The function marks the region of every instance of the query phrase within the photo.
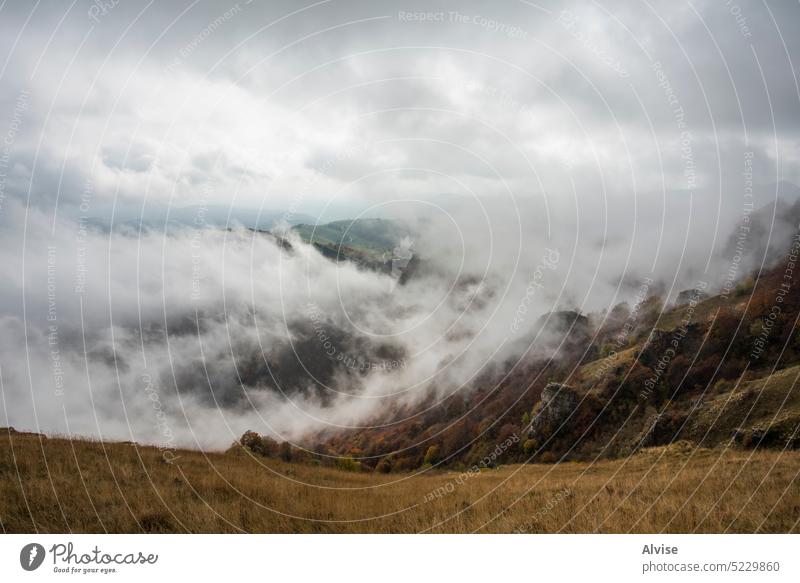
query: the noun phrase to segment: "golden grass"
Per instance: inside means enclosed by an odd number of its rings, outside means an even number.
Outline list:
[[[697,303],[693,309],[692,320],[694,322],[711,321],[719,308],[729,306],[734,306],[744,312],[747,298],[735,298],[730,299],[720,295],[715,295]],[[654,327],[667,331],[672,330],[682,325],[689,306],[685,304],[664,311],[659,317]]]
[[[174,464],[165,463],[156,448],[2,433],[0,437],[0,524],[5,532],[272,532],[343,533],[488,532],[797,532],[800,515],[800,452],[699,450],[685,444],[646,450],[625,460],[502,467],[465,478],[457,472],[429,472],[424,475],[350,473],[324,467],[285,463],[241,454],[209,454],[182,451]],[[428,495],[438,489],[444,494],[437,497]]]
[[[797,386],[797,382],[800,377],[800,366],[793,366],[763,377],[739,383],[735,381],[720,381],[716,389],[719,394],[707,400],[698,408],[689,431],[693,439],[699,439],[706,433],[716,442],[729,437],[731,428],[752,429],[770,429],[783,430],[784,437],[795,432],[800,425],[800,390]]]
[[[577,382],[594,384],[603,377],[607,376],[613,371],[621,366],[627,368],[631,366],[634,361],[639,350],[639,346],[634,346],[626,349],[622,349],[609,356],[601,358],[580,366],[575,379]]]

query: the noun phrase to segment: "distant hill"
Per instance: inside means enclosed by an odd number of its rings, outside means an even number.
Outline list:
[[[306,242],[335,251],[339,249],[352,251],[361,256],[371,260],[386,259],[405,237],[411,237],[411,231],[401,223],[393,220],[376,218],[363,218],[365,219],[342,220],[319,225],[299,224],[294,226],[293,230]]]
[[[737,257],[749,267],[758,267],[763,260],[769,267],[784,257],[784,252],[793,237],[798,231],[800,223],[800,199],[791,201],[782,198],[757,208],[749,215],[747,223],[743,222],[729,236],[722,250],[722,256],[728,263]]]
[[[144,209],[138,205],[126,205],[122,204],[115,207],[101,206],[94,207],[87,221],[100,230],[107,231],[113,226],[115,232],[138,231],[176,232],[183,229],[210,228],[223,229],[237,227],[265,231],[273,229],[280,223],[296,224],[314,222],[310,215],[292,213],[286,210],[276,209],[270,210],[253,208],[231,207],[224,205],[198,205],[184,206],[148,205]]]
[[[323,255],[335,261],[349,261],[369,270],[390,274],[398,280],[400,284],[404,284],[418,267],[420,260],[413,246],[414,240],[413,232],[400,221],[375,218],[344,220],[318,225],[306,224],[295,225],[293,229],[303,241],[312,245]]]

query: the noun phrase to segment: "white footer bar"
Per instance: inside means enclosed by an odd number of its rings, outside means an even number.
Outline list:
[[[366,582],[371,583],[447,580],[462,582],[567,580],[612,581],[678,580],[683,581],[800,581],[800,537],[794,535],[369,535],[0,535],[0,581],[160,581],[189,576],[205,581],[258,576],[260,581]]]

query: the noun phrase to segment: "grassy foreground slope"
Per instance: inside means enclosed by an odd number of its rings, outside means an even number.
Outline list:
[[[800,516],[800,452],[699,449],[685,442],[643,450],[629,458],[588,463],[510,465],[469,475],[452,472],[428,472],[422,475],[361,473],[250,456],[245,449],[223,455],[181,450],[175,463],[165,463],[158,449],[129,444],[76,441],[3,431],[0,435],[0,525],[4,532],[233,532],[374,533],[459,532],[798,532]]]

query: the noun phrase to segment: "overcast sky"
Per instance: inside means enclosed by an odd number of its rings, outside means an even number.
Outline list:
[[[754,181],[767,187],[783,180],[800,182],[800,111],[794,62],[800,59],[800,8],[796,2],[585,2],[404,2],[284,1],[254,2],[10,1],[0,4],[0,131],[5,132],[16,119],[3,195],[28,200],[52,213],[76,204],[88,190],[96,207],[113,200],[184,205],[208,202],[319,213],[328,204],[333,215],[380,214],[397,198],[430,198],[445,194],[485,196],[510,192],[520,200],[545,196],[554,209],[576,195],[590,211],[606,199],[655,196],[689,190],[699,197],[740,201],[743,156],[753,151]],[[28,108],[19,116],[20,97]]]

